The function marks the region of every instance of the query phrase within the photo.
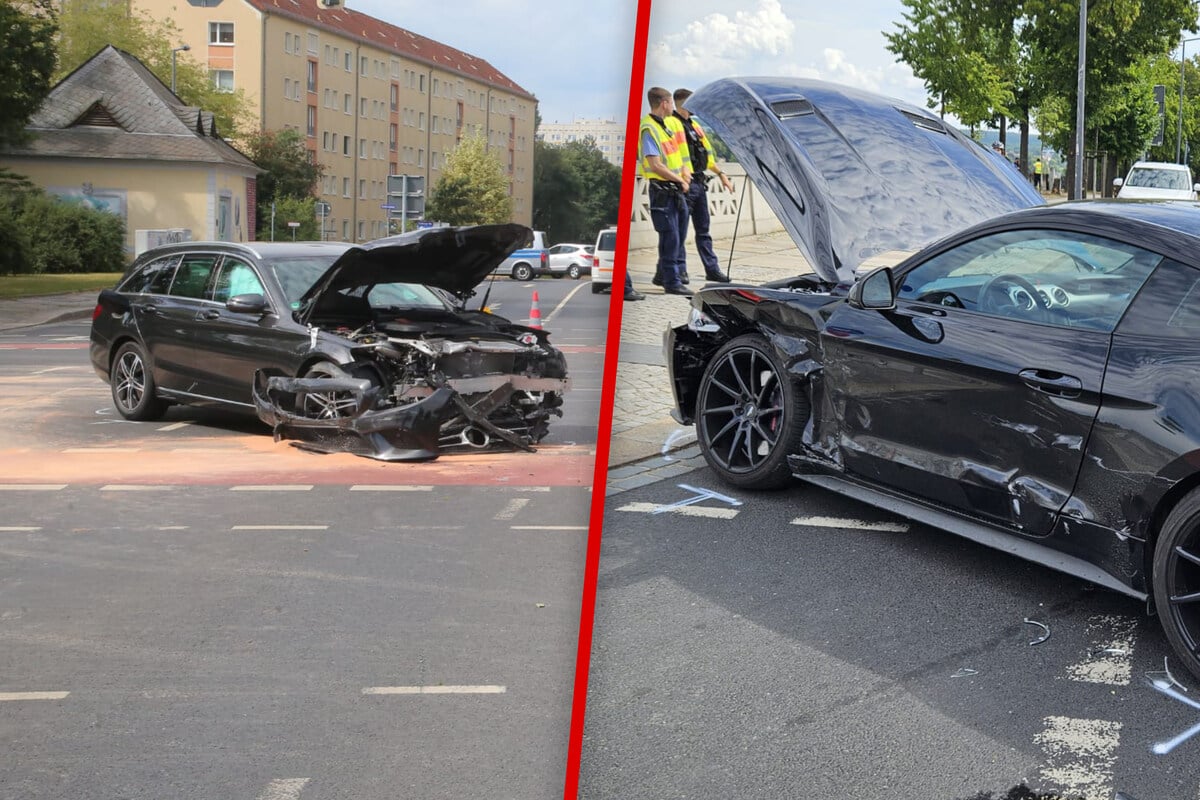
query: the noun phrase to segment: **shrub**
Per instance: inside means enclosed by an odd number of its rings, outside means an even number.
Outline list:
[[[8,191],[0,195],[0,214],[5,218],[0,224],[0,249],[13,248],[13,255],[6,253],[0,263],[0,271],[42,274],[109,272],[121,272],[126,265],[124,221],[115,215],[74,202],[65,201],[37,190],[31,191]]]

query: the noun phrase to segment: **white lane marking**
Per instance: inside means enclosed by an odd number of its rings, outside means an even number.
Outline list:
[[[296,800],[309,781],[309,778],[292,778],[288,779],[278,779],[272,780],[258,797],[258,800]]]
[[[1113,793],[1111,785],[1121,727],[1121,722],[1050,716],[1043,719],[1045,729],[1035,737],[1035,742],[1041,745],[1045,756],[1045,764],[1041,770],[1041,778],[1056,785],[1063,795],[1077,795],[1087,797],[1110,797]]]
[[[655,514],[668,513],[687,516],[720,519],[734,519],[740,512],[736,509],[716,508],[696,506],[662,506],[654,503],[634,502],[616,509],[620,511]]]
[[[112,484],[99,487],[101,491],[169,491],[178,488],[172,485],[159,485]]]
[[[67,484],[0,484],[0,491],[57,491],[66,488]]]
[[[546,525],[542,526],[534,525],[515,525],[509,527],[513,530],[552,530],[575,531],[587,531],[589,526],[555,525]]]
[[[572,298],[576,294],[583,289],[585,285],[590,286],[590,282],[586,283],[582,282],[571,290],[557,306],[545,317],[544,322],[548,326],[552,321]]]
[[[274,524],[266,524],[262,525],[233,525],[230,530],[236,531],[240,530],[247,531],[288,530],[328,530],[329,526],[325,525],[296,525]]]
[[[280,491],[311,491],[314,485],[294,485],[280,484],[278,485],[239,485],[230,487],[230,491],[261,491],[265,492]]]
[[[385,491],[408,492],[429,492],[433,490],[433,485],[352,485],[349,491]]]
[[[70,454],[99,454],[122,453],[135,453],[141,451],[137,448],[105,447],[78,447],[74,448],[66,448],[60,452]]]
[[[515,498],[507,502],[504,508],[495,514],[494,520],[512,520],[529,502],[529,498]]]
[[[57,700],[65,698],[71,693],[67,691],[53,692],[41,692],[34,691],[30,692],[0,692],[0,701],[48,700]]]
[[[78,367],[51,367],[35,371],[29,374],[35,375],[39,375],[57,371],[72,370],[79,370],[81,371],[86,368]]]
[[[0,526],[0,532],[32,532],[41,530],[41,526]]]
[[[502,486],[501,488],[506,491],[515,492],[535,492],[542,493],[551,491],[553,487],[547,486]]]
[[[161,531],[188,530],[190,526],[160,526],[155,529]]]
[[[1096,615],[1089,618],[1086,629],[1090,642],[1088,653],[1083,662],[1067,666],[1067,675],[1072,680],[1106,685],[1125,686],[1130,684],[1132,673],[1132,659],[1137,621],[1132,618],[1115,615]]]
[[[157,429],[160,432],[167,432],[181,429],[192,424],[190,421],[182,421],[164,426]]]
[[[817,516],[796,518],[791,521],[792,525],[800,526],[863,530],[877,532],[890,532],[903,533],[909,531],[908,523],[876,522],[867,522],[859,520]]]
[[[363,695],[403,695],[426,694],[501,694],[506,692],[506,687],[501,685],[437,685],[433,686],[397,686],[367,687],[362,690]]]

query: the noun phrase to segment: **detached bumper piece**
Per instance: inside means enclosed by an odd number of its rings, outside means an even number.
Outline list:
[[[345,452],[385,461],[414,461],[435,459],[441,452],[490,449],[518,449],[535,453],[533,445],[545,435],[550,415],[561,415],[561,398],[556,394],[536,395],[513,386],[509,380],[489,392],[465,395],[445,385],[418,399],[398,405],[377,407],[384,391],[370,380],[350,377],[295,378],[269,375],[260,370],[255,375],[253,398],[258,417],[273,428],[275,440],[294,439],[298,447],[322,453]]]

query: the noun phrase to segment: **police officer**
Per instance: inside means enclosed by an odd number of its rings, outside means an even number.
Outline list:
[[[648,92],[649,113],[641,119],[639,131],[639,172],[647,183],[652,223],[659,237],[656,283],[661,282],[665,293],[687,296],[691,294],[681,281],[684,266],[683,235],[687,225],[688,211],[685,197],[690,181],[690,163],[686,161],[686,144],[682,130],[672,114],[673,102],[671,93],[662,87],[653,87]]]
[[[708,280],[716,282],[729,282],[729,278],[720,270],[719,261],[713,249],[710,232],[710,214],[707,193],[708,169],[718,176],[726,190],[732,193],[733,187],[727,175],[717,167],[709,139],[694,117],[685,108],[686,101],[693,93],[687,89],[677,89],[673,96],[675,107],[674,115],[683,127],[690,157],[692,178],[686,197],[697,250]],[[686,236],[686,222],[683,235]]]

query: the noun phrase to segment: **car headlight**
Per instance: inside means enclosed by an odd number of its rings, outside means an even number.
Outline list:
[[[714,333],[720,331],[720,326],[702,311],[698,308],[692,307],[690,310],[687,325],[688,329],[700,333]]]

